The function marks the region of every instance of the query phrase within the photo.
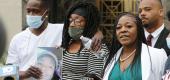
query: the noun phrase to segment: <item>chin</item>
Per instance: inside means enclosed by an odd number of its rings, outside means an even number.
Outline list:
[[[127,42],[123,41],[125,42],[119,42],[123,45],[121,46],[126,46],[130,44],[131,43]]]
[[[149,28],[149,24],[143,24],[145,28]]]

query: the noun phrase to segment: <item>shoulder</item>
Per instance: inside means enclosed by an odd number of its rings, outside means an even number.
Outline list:
[[[55,29],[63,29],[64,24],[56,24],[48,23],[48,28]]]
[[[147,44],[142,44],[143,51],[144,50],[148,50],[151,54],[156,55],[166,55],[166,53],[164,49],[162,48],[160,49],[149,46],[145,45]]]
[[[12,40],[11,41],[11,42],[16,41],[20,41],[25,38],[29,36],[30,32],[28,28],[27,29],[13,36]]]
[[[170,30],[168,29],[166,28],[168,27],[164,27],[163,31],[168,32],[169,34]]]
[[[154,48],[146,45],[147,44],[142,44],[142,54],[145,54],[146,57],[146,55],[150,56],[153,61],[157,61],[164,62],[166,61],[167,57],[165,50],[163,49]]]
[[[143,53],[141,54],[145,54],[145,58],[147,54],[149,57],[150,55],[151,60],[156,63],[156,64],[160,62],[161,63],[165,63],[165,62],[167,58],[167,56],[165,51],[162,47],[161,49],[151,47],[146,45],[147,44],[142,44],[142,47],[143,51],[142,49]],[[146,51],[147,51],[147,52],[146,53]]]
[[[168,35],[170,32],[165,26],[161,33],[163,36],[168,36]]]

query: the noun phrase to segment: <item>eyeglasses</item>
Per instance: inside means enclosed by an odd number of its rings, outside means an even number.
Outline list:
[[[73,21],[75,25],[81,25],[81,23],[85,20],[75,19],[70,19],[72,18],[69,19],[70,25]]]

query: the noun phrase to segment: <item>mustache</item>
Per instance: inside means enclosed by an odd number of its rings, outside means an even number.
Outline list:
[[[145,19],[149,19],[148,18],[144,17],[141,17],[141,20]]]

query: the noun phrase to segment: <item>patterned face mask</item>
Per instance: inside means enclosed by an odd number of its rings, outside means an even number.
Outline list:
[[[74,40],[79,40],[83,33],[84,29],[85,28],[79,27],[81,28],[69,27],[68,32],[70,37]]]

